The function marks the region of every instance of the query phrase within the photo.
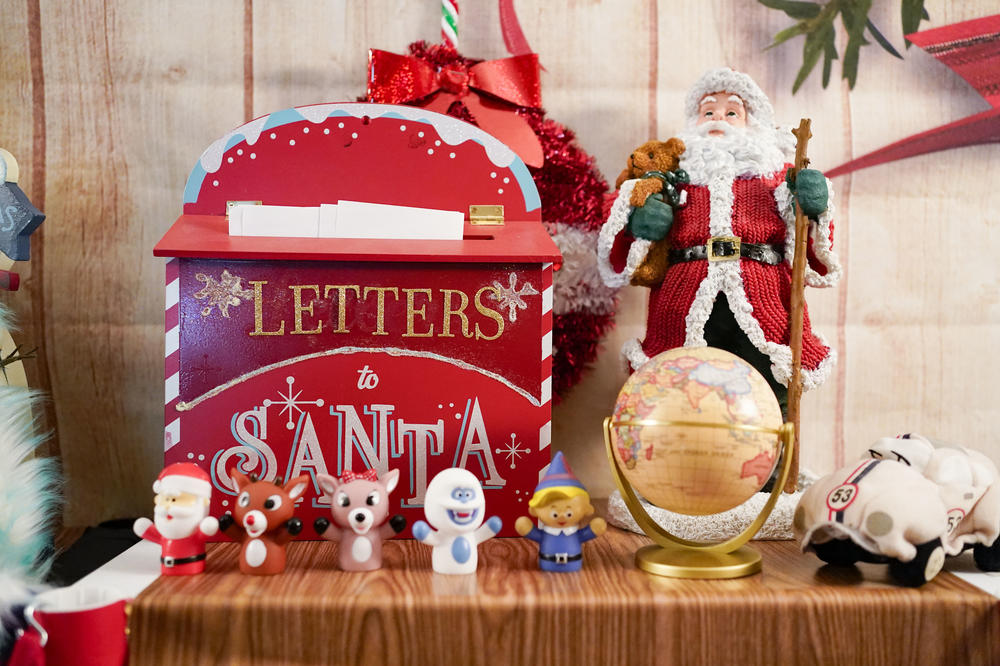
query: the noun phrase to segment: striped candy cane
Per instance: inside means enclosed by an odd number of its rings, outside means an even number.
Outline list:
[[[442,11],[441,30],[442,42],[457,50],[458,48],[458,0],[441,0]]]

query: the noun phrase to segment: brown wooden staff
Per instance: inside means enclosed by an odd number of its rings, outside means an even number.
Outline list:
[[[790,301],[790,325],[789,342],[792,352],[791,376],[788,387],[788,420],[793,424],[795,443],[792,453],[792,465],[784,487],[785,492],[792,493],[796,490],[799,471],[800,433],[800,402],[802,390],[801,369],[802,343],[804,320],[804,297],[805,273],[808,245],[808,218],[803,212],[796,197],[795,204],[795,230]],[[795,159],[791,181],[794,185],[795,178],[800,170],[808,167],[807,144],[812,135],[810,129],[811,119],[801,119],[799,128],[792,130],[797,139]]]

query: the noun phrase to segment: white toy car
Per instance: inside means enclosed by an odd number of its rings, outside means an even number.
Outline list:
[[[825,562],[835,565],[851,565],[858,561],[888,563],[891,575],[904,585],[917,586],[929,581],[940,571],[946,555],[956,555],[971,547],[978,567],[986,571],[1000,571],[1000,485],[997,467],[981,453],[960,447],[936,446],[921,435],[906,435],[896,438],[883,438],[874,444],[865,458],[824,477],[805,490],[795,513],[793,526],[803,550],[812,550]]]

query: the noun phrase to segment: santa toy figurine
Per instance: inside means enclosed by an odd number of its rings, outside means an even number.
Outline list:
[[[153,485],[155,495],[154,521],[141,517],[134,522],[133,530],[139,537],[161,545],[161,575],[182,575],[197,574],[204,571],[206,555],[205,541],[217,533],[219,528],[218,520],[208,515],[212,488],[209,475],[194,463],[175,463],[165,467]]]
[[[773,388],[785,412],[792,365],[789,319],[796,199],[810,220],[805,285],[816,287],[832,287],[840,277],[841,265],[832,248],[833,210],[829,181],[818,170],[800,169],[791,185],[786,178],[794,158],[795,138],[790,129],[775,127],[772,105],[750,76],[725,67],[706,72],[688,94],[684,108],[688,127],[677,135],[686,145],[679,167],[687,172],[690,182],[676,186],[686,192],[686,204],[675,210],[659,197],[650,197],[643,206],[634,209],[628,200],[637,180],[624,181],[599,238],[598,258],[603,280],[610,286],[626,285],[654,242],[667,238],[669,265],[662,283],[651,287],[644,341],[627,341],[622,351],[633,370],[658,353],[671,348],[710,346],[733,352],[758,369]],[[805,315],[802,348],[802,380],[804,390],[820,386],[830,371],[836,354],[811,328]]]

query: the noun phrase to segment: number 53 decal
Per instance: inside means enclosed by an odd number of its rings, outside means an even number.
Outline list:
[[[831,511],[843,511],[853,502],[858,493],[858,485],[851,483],[847,483],[834,488],[828,495],[826,501],[827,505]]]

